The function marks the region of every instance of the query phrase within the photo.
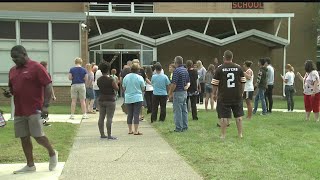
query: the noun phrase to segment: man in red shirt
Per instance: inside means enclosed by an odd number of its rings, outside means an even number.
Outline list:
[[[33,148],[30,136],[33,136],[36,141],[47,149],[50,157],[49,164],[49,170],[51,171],[55,169],[58,161],[58,152],[53,149],[43,131],[43,126],[41,116],[44,116],[48,114],[48,109],[51,97],[52,97],[52,82],[46,70],[41,64],[30,59],[24,47],[18,44],[11,49],[11,55],[12,59],[16,65],[10,69],[9,76],[9,83],[10,93],[5,93],[6,97],[14,96],[15,113],[14,122],[15,136],[21,138],[22,147],[27,161],[27,165],[21,169],[13,172],[14,174],[21,173],[32,172],[36,171],[33,158]]]

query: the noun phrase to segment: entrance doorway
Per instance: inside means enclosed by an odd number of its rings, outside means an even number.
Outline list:
[[[94,51],[95,56],[93,60],[97,65],[101,62],[104,61],[110,62],[111,64],[111,69],[116,69],[117,73],[116,74],[118,77],[120,73],[123,68],[123,66],[127,64],[127,61],[131,61],[134,59],[140,59],[140,51],[130,51],[126,50],[114,51],[110,51],[104,50],[106,51]]]

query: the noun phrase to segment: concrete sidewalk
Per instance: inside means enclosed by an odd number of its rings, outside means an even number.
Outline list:
[[[93,118],[83,120],[81,124],[69,157],[65,165],[62,173],[59,179],[67,180],[74,179],[100,179],[110,179],[114,180],[131,179],[133,180],[138,179],[189,179],[191,180],[202,179],[168,144],[151,126],[148,122],[141,122],[139,130],[144,134],[140,136],[131,135],[127,134],[128,130],[126,122],[126,116],[121,110],[120,105],[121,99],[118,103],[114,118],[112,134],[120,139],[115,141],[104,139],[100,139],[97,123],[98,119],[98,114]]]

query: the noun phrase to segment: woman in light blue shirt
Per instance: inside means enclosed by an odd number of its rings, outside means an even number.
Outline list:
[[[142,106],[143,98],[143,92],[145,88],[145,83],[143,77],[138,74],[140,70],[140,66],[139,63],[133,63],[131,67],[131,73],[130,73],[124,77],[123,81],[123,85],[125,96],[125,103],[127,106],[128,113],[127,116],[127,122],[129,130],[128,134],[141,135],[142,135],[142,133],[138,131],[139,123],[139,114]],[[132,122],[133,120],[134,128],[134,132],[132,129]]]

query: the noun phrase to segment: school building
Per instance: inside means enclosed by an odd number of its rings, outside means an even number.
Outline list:
[[[150,65],[154,60],[161,63],[166,73],[175,56],[180,55],[186,60],[201,60],[206,68],[216,56],[221,64],[223,52],[228,49],[234,53],[234,62],[241,64],[246,60],[254,61],[253,68],[256,76],[258,71],[257,62],[260,57],[270,57],[275,70],[275,76],[274,95],[283,95],[283,85],[280,74],[284,74],[284,65],[290,63],[295,67],[295,71],[304,72],[304,60],[309,59],[315,60],[320,57],[320,52],[317,56],[317,22],[319,7],[319,3],[253,2],[147,2],[140,3],[132,2],[93,2],[89,3],[75,2],[43,2],[35,3],[0,3],[0,57],[1,61],[0,72],[0,87],[7,86],[9,69],[14,65],[10,57],[10,49],[15,45],[20,44],[26,47],[30,58],[37,61],[47,61],[49,66],[48,70],[52,77],[58,103],[70,103],[70,82],[68,78],[69,69],[73,66],[75,57],[83,57],[84,63],[93,62],[98,63],[103,60],[112,62],[112,67],[118,70],[118,74],[125,63],[135,58],[140,59],[142,65]],[[296,78],[296,86],[298,94],[302,95],[302,83]],[[1,102],[8,101],[1,97]]]

